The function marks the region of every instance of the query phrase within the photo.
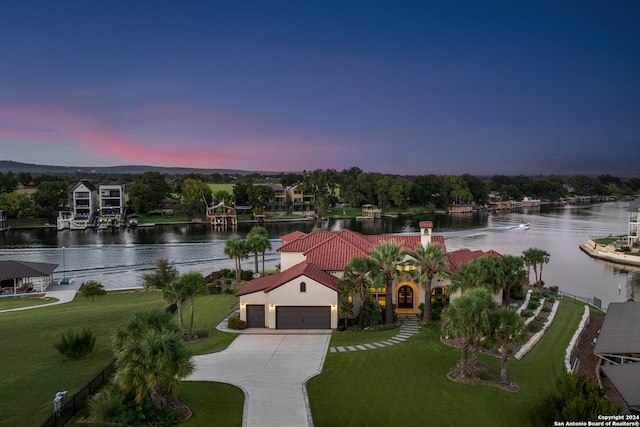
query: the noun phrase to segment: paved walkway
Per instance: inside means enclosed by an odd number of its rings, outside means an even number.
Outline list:
[[[416,318],[405,317],[399,319],[402,323],[399,333],[390,339],[384,341],[352,346],[339,346],[330,348],[330,352],[333,353],[337,352],[339,353],[351,351],[365,351],[394,345],[405,341],[412,336],[418,333],[420,328]]]
[[[59,300],[51,303],[19,308],[4,310],[0,311],[1,312],[18,311],[38,308],[61,304],[73,301],[77,292],[77,289],[62,289],[58,290],[50,291],[45,292],[45,297],[50,298],[54,298]]]
[[[329,330],[321,334],[298,333],[293,331],[274,333],[260,333],[256,330],[251,333],[241,333],[225,351],[194,357],[196,370],[186,381],[214,381],[232,384],[241,388],[245,395],[245,405],[243,413],[243,426],[248,427],[300,427],[313,425],[310,413],[305,383],[310,378],[320,373],[324,362],[330,337]]]

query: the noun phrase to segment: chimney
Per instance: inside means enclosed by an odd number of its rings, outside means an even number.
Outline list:
[[[420,228],[421,244],[426,247],[431,241],[433,224],[431,221],[420,221],[419,226]]]

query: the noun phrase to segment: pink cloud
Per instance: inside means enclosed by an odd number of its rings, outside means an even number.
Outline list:
[[[61,106],[0,105],[0,136],[20,138],[34,144],[49,144],[65,142],[75,150],[83,153],[88,159],[100,157],[112,159],[117,162],[170,166],[209,168],[242,168],[268,170],[293,170],[330,166],[316,166],[323,158],[330,160],[347,148],[346,144],[286,129],[282,130],[271,124],[232,115],[224,112],[164,104],[150,105],[108,116],[81,112]]]

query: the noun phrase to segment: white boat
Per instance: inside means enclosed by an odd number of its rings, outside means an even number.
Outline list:
[[[521,222],[518,226],[519,229],[528,229],[530,228],[530,224],[527,222]]]

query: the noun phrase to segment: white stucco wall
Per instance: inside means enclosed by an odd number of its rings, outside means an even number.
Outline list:
[[[264,304],[266,313],[265,318],[265,326],[272,329],[276,327],[276,306],[331,306],[331,328],[335,330],[338,326],[338,315],[337,311],[338,297],[338,293],[331,289],[308,277],[303,275],[298,277],[291,281],[280,286],[268,293],[262,291],[240,296],[240,319],[246,321],[246,305],[255,304]],[[306,292],[300,292],[300,282],[306,282]]]
[[[295,265],[305,261],[305,256],[300,252],[280,252],[280,270],[283,271],[288,269]]]
[[[269,297],[267,322],[270,328],[275,327],[276,321],[276,306],[331,306],[331,328],[334,329],[338,327],[338,315],[337,311],[338,297],[338,293],[335,291],[306,276],[301,276],[279,287],[270,292]],[[306,282],[306,292],[300,292],[300,282]]]

